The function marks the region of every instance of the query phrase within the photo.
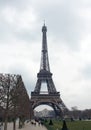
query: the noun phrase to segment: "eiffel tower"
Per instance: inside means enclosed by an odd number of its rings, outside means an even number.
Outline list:
[[[33,111],[37,106],[42,105],[48,105],[52,107],[54,109],[56,117],[57,116],[63,116],[68,109],[67,108],[60,97],[60,92],[57,92],[57,91],[54,84],[52,77],[52,73],[50,71],[49,61],[48,56],[47,41],[47,37],[46,33],[47,31],[47,27],[45,26],[45,22],[42,28],[42,44],[41,59],[40,71],[39,72],[37,75],[37,81],[34,91],[31,92],[31,97],[30,101],[32,109]],[[47,94],[46,91],[41,92],[42,87],[41,89],[43,83],[45,83],[47,87]]]

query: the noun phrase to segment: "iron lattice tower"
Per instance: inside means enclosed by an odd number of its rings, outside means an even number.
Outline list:
[[[51,74],[50,69],[48,55],[47,40],[47,34],[46,36],[47,28],[44,23],[44,26],[42,28],[42,44],[41,59],[40,70],[38,74],[37,75],[37,82],[35,88],[33,92],[31,92],[31,101],[30,99],[32,109],[36,108],[37,106],[45,104],[51,106],[54,110],[57,116],[60,116],[58,115],[62,116],[67,110],[66,106],[65,105],[60,97],[60,93],[58,92],[57,91],[55,87],[54,83],[52,79],[52,72]],[[43,93],[40,92],[42,83],[46,83],[48,92],[47,94]]]

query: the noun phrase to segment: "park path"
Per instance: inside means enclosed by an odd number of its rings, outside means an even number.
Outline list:
[[[18,128],[18,125],[16,125],[16,130],[47,130],[47,128],[45,126],[36,124],[37,125],[33,125],[29,122],[30,123],[26,123],[24,127],[21,129]],[[8,126],[8,130],[12,130],[13,126],[12,123],[9,123]]]

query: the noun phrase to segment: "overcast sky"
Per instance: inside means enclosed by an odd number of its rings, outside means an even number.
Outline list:
[[[63,101],[69,109],[74,106],[76,106],[80,109],[91,108],[91,0],[0,0],[0,73],[21,74],[27,90],[29,95],[31,94],[31,91],[33,91],[37,80],[37,74],[39,71],[40,66],[41,50],[42,40],[42,36],[41,27],[42,29],[44,18],[48,30],[47,33],[49,60],[51,71],[53,74],[53,80],[55,84],[57,91],[60,91],[61,97]]]

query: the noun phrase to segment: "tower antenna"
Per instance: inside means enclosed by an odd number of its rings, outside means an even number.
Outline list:
[[[45,18],[44,20],[44,27],[45,25]]]

